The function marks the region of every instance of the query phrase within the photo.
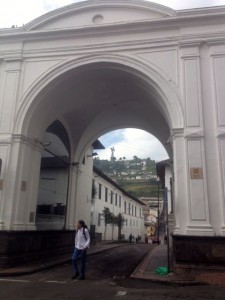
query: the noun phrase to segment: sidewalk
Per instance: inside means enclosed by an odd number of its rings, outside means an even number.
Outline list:
[[[156,282],[165,283],[165,284],[185,286],[198,285],[207,284],[214,285],[225,286],[225,273],[213,272],[199,275],[175,274],[171,272],[166,275],[159,275],[155,272],[158,267],[168,267],[167,258],[167,245],[161,244],[155,247],[142,261],[133,272],[130,277],[140,279],[150,280]]]
[[[155,246],[155,247],[142,261],[137,267],[131,275],[132,278],[151,280],[151,281],[164,283],[178,285],[194,285],[199,284],[195,279],[193,276],[180,276],[174,275],[171,271],[169,274],[165,275],[159,275],[155,272],[158,267],[166,267],[168,266],[167,259],[167,245],[163,244],[159,244],[161,245]]]

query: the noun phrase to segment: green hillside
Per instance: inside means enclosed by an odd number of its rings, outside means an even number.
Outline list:
[[[127,160],[125,157],[118,160],[106,160],[94,159],[94,165],[107,175],[109,177],[116,181],[122,188],[137,198],[142,197],[153,197],[157,196],[156,168],[155,161],[149,158],[145,159],[141,159],[136,156],[134,156],[132,160]]]

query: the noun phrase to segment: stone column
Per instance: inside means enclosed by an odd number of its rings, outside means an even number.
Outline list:
[[[173,129],[172,133],[173,149],[173,155],[174,181],[174,185],[173,189],[174,193],[173,197],[174,203],[174,215],[175,219],[174,234],[186,234],[186,228],[188,220],[188,199],[187,195],[186,174],[186,168],[185,147],[185,143],[183,133],[183,129]]]
[[[77,164],[71,166],[70,171],[69,188],[68,201],[67,206],[66,225],[66,229],[70,230],[74,230],[75,226],[75,215],[76,209],[77,193],[78,177],[81,172],[79,168],[79,164],[75,165]]]
[[[22,135],[12,135],[11,143],[7,146],[10,148],[10,153],[8,153],[8,159],[3,181],[1,213],[2,229],[9,230],[35,230],[35,219],[37,199],[40,170],[40,163],[42,147],[39,143]]]
[[[185,115],[184,144],[185,158],[183,162],[186,168],[186,194],[188,202],[186,208],[188,216],[186,227],[186,234],[191,235],[214,235],[210,222],[209,213],[209,200],[207,182],[206,154],[205,147],[205,141],[204,118],[202,86],[201,54],[200,49],[202,44],[194,42],[195,43],[185,43],[180,46],[181,65],[181,84],[183,96],[183,102]]]
[[[225,219],[224,174],[224,160],[225,154],[224,149],[224,142],[225,132],[224,128],[225,124],[224,107],[224,99],[225,91],[223,73],[224,75],[225,60],[224,55],[218,55],[218,48],[214,49],[213,44],[211,48],[209,43],[202,43],[200,49],[201,84],[202,88],[204,136],[205,160],[205,167],[206,173],[205,184],[207,188],[209,205],[209,213],[210,221],[213,227],[216,236],[223,234],[225,234]],[[225,49],[223,45],[223,52]]]
[[[1,60],[0,69],[0,157],[1,161],[0,184],[0,230],[9,229],[11,226],[11,211],[13,207],[11,202],[12,198],[8,198],[8,194],[13,191],[9,190],[9,180],[13,185],[14,176],[10,177],[9,172],[12,175],[14,167],[12,160],[11,162],[12,139],[12,135],[16,110],[18,106],[17,100],[19,96],[19,82],[21,67],[22,58],[18,54],[12,55],[7,55]],[[11,169],[9,171],[9,165],[11,165]]]

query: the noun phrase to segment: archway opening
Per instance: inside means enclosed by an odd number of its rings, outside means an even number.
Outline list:
[[[104,61],[76,65],[71,63],[58,70],[58,75],[50,76],[51,80],[46,80],[27,111],[22,127],[23,132],[31,138],[41,140],[45,144],[46,129],[56,120],[60,120],[66,130],[70,146],[70,153],[66,152],[71,166],[75,167],[83,165],[83,159],[98,137],[109,131],[120,128],[139,128],[151,133],[158,138],[165,148],[171,159],[173,155],[170,140],[171,129],[175,126],[179,126],[182,119],[179,106],[175,106],[176,100],[176,93],[168,88],[168,83],[154,71],[149,68],[142,68],[138,65],[132,67],[130,62],[123,63]],[[78,180],[80,175],[72,168],[70,172],[71,177],[69,189],[67,221],[66,225],[59,228],[74,229],[74,222],[77,217],[77,206],[74,202],[82,202],[84,207],[91,197],[91,176],[86,176],[87,181],[84,193],[78,192],[83,188]],[[86,166],[90,166],[90,160],[86,160]],[[63,147],[66,149],[67,142]]]
[[[128,240],[132,236],[132,242],[137,242],[142,241],[147,238],[148,242],[156,241],[156,236],[166,236],[166,226],[167,208],[165,204],[165,191],[161,185],[159,190],[159,182],[155,164],[159,161],[164,160],[169,162],[169,158],[164,146],[152,135],[142,130],[131,128],[127,128],[109,132],[98,138],[105,147],[105,150],[98,150],[98,156],[94,156],[93,179],[93,185],[95,193],[92,197],[91,205],[89,206],[90,214],[87,218],[90,225],[94,229],[97,239],[110,240]],[[80,212],[80,206],[78,203],[77,208]],[[166,192],[170,194],[170,189]]]

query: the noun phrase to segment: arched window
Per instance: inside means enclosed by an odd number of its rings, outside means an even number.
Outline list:
[[[44,150],[42,154],[41,161],[39,191],[38,195],[36,215],[36,226],[37,230],[59,230],[65,228],[65,221],[67,204],[69,175],[70,155],[70,146],[68,137],[65,129],[61,123],[56,120],[47,129],[44,136]]]

